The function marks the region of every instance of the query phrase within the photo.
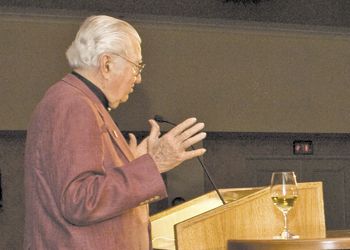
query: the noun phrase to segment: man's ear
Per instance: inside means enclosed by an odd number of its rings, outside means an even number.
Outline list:
[[[100,61],[100,67],[99,65],[100,71],[102,74],[107,80],[108,77],[107,76],[109,73],[111,69],[110,70],[111,64],[111,57],[108,55],[105,54],[101,56]]]

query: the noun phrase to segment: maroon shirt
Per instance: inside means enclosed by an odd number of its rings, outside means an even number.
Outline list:
[[[57,249],[84,249],[123,250],[150,249],[151,244],[149,231],[148,200],[158,200],[166,196],[166,190],[160,174],[152,158],[147,154],[135,159],[122,135],[107,111],[99,100],[84,83],[72,74],[69,74],[49,89],[33,113],[27,135],[25,158],[25,226],[24,249],[52,250]]]

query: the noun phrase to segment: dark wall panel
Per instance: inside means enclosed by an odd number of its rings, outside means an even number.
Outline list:
[[[23,182],[23,160],[24,150],[25,134],[22,132],[4,132],[0,131],[0,166],[2,181],[2,188],[3,206],[0,212],[0,249],[22,249],[24,218],[24,205]]]
[[[338,135],[292,134],[261,134],[261,133],[246,135],[237,133],[230,133],[218,136],[214,133],[206,140],[205,145],[209,152],[204,157],[208,167],[219,187],[223,188],[234,187],[243,187],[266,186],[270,185],[270,180],[272,172],[277,171],[295,171],[299,182],[318,181],[323,181],[325,211],[327,229],[346,229],[350,223],[350,204],[349,200],[350,186],[350,138],[348,134]],[[293,140],[311,140],[314,148],[314,153],[311,155],[293,155]],[[205,190],[212,190],[211,184],[205,179]]]

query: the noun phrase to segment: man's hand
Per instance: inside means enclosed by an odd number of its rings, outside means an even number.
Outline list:
[[[162,173],[168,171],[177,166],[184,161],[202,155],[207,151],[203,148],[194,150],[186,151],[186,149],[192,146],[192,145],[201,141],[206,137],[206,132],[200,132],[204,127],[204,123],[197,123],[197,118],[189,118],[178,125],[161,137],[160,138],[160,128],[158,124],[153,120],[149,120],[151,126],[151,130],[147,142],[148,145],[147,150],[152,157],[156,163],[161,174]]]
[[[147,143],[148,137],[141,141],[141,143],[137,145],[137,140],[134,134],[133,133],[129,133],[129,147],[135,158],[137,158],[147,153]]]

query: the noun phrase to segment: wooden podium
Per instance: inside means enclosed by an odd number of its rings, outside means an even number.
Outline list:
[[[283,217],[281,212],[274,206],[270,197],[270,192],[269,187],[261,187],[259,188],[243,188],[221,189],[220,191],[227,204],[223,205],[215,191],[211,192],[189,201],[154,215],[151,218],[153,247],[156,249],[199,250],[217,250],[226,249],[228,239],[272,239],[272,237],[280,233],[283,227]],[[320,182],[298,183],[299,195],[297,201],[293,209],[289,213],[289,228],[291,232],[300,236],[301,239],[314,238],[321,238],[326,236],[322,183]]]

